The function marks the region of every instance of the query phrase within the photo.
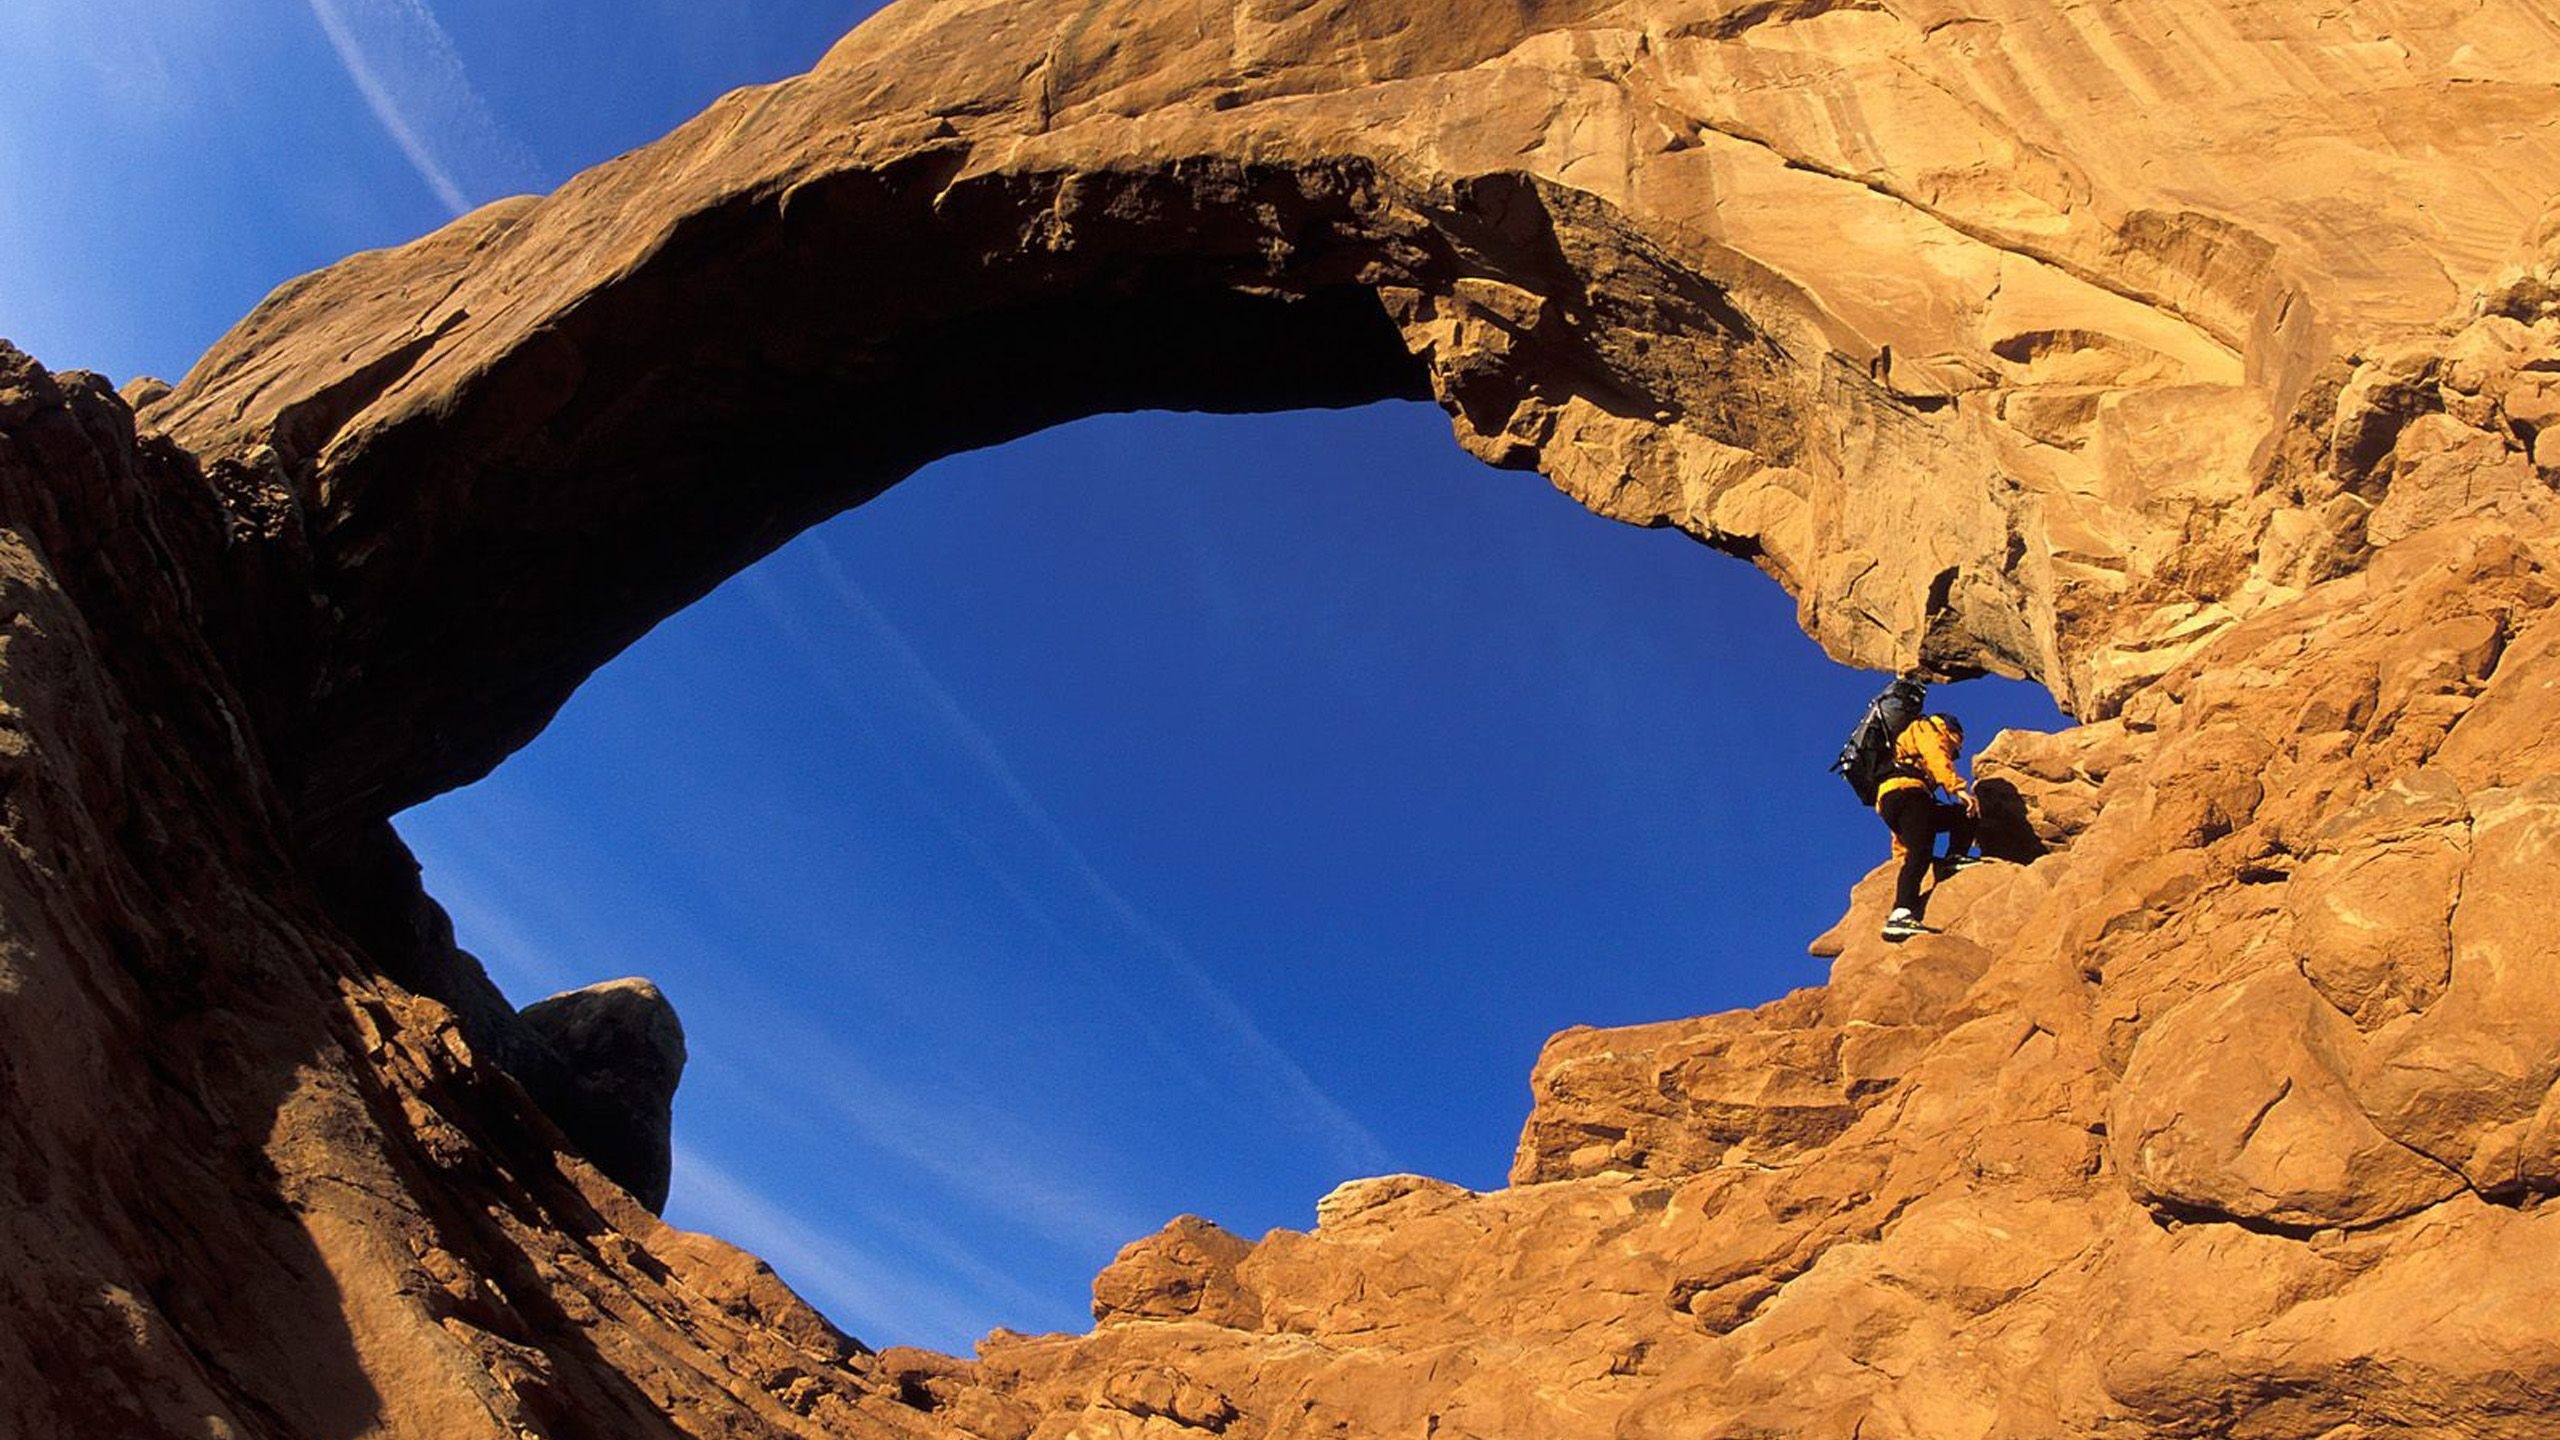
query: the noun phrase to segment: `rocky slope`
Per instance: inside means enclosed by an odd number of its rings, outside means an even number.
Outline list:
[[[731,96],[656,147],[281,289],[171,392],[126,396],[0,351],[0,835],[0,1430],[12,1435],[1812,1436],[2543,1436],[2560,1395],[2544,1300],[2560,1285],[2560,1045],[2552,568],[2560,513],[2560,22],[2535,5],[1729,3],[1446,5],[909,2],[852,35],[808,77]],[[453,944],[384,817],[494,766],[619,645],[788,535],[942,454],[1109,407],[1262,408],[1431,394],[1465,446],[1630,522],[1676,525],[1769,571],[1843,658],[2039,677],[2090,723],[1985,757],[2011,787],[2013,863],[1955,877],[1934,905],[1944,935],[1882,946],[1872,880],[1833,937],[1834,983],[1749,1013],[1555,1039],[1508,1190],[1481,1196],[1413,1176],[1358,1181],[1325,1200],[1316,1232],[1244,1240],[1191,1221],[1134,1244],[1098,1282],[1092,1335],[989,1338],[974,1359],[862,1351],[735,1250],[663,1227],[623,1187],[663,1182],[646,1121],[681,1062],[681,1033],[637,987],[515,1016]]]

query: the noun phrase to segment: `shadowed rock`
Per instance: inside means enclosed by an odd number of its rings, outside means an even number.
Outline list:
[[[799,79],[731,95],[669,138],[570,182],[282,287],[165,396],[0,357],[0,1434],[165,1436],[1438,1437],[2542,1437],[2560,1386],[2542,1316],[2560,1283],[2560,789],[2560,224],[2540,211],[2560,187],[2560,31],[2545,7],[1983,3],[1071,4],[941,0],[894,6]],[[1876,939],[1880,871],[1825,940],[1832,982],[1745,1013],[1558,1035],[1541,1058],[1509,1188],[1387,1177],[1337,1189],[1311,1232],[1177,1230],[1125,1252],[1090,1336],[989,1335],[973,1360],[868,1354],[730,1246],[672,1232],[562,1143],[502,1054],[536,1028],[503,1012],[381,837],[393,811],[495,766],[614,651],[754,557],[941,455],[1108,408],[1254,409],[1431,395],[1463,446],[1630,523],[1675,526],[1785,584],[1806,629],[1844,660],[2039,677],[2088,724],[1986,753],[2043,855],[1950,876],[1908,945]],[[562,1033],[650,1173],[673,1017],[630,992],[563,1005]]]
[[[562,1060],[566,1075],[536,1097],[601,1171],[627,1188],[652,1212],[664,1208],[670,1178],[672,1103],[687,1057],[683,1032],[674,1008],[653,983],[630,977],[559,994],[523,1008],[521,1021]]]

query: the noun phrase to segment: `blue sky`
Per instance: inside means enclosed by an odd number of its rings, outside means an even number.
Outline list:
[[[630,972],[652,976],[677,1000],[692,1042],[670,1219],[748,1244],[865,1340],[961,1348],[988,1327],[1082,1328],[1089,1278],[1118,1245],[1187,1210],[1247,1233],[1311,1223],[1314,1199],[1343,1178],[1398,1169],[1500,1184],[1540,1041],[1570,1023],[1623,1024],[1751,1004],[1823,977],[1803,952],[1886,842],[1824,765],[1878,679],[1824,661],[1773,583],[1678,536],[1594,520],[1534,478],[1477,466],[1427,405],[1261,417],[1106,416],[948,462],[808,535],[661,627],[590,682],[544,736],[488,780],[401,819],[460,935],[518,1001]],[[275,283],[352,250],[408,239],[468,204],[547,185],[671,126],[727,88],[805,69],[862,7],[737,1],[28,0],[0,37],[0,332],[54,366],[172,376]],[[2040,691],[1986,680],[1939,692],[1976,732],[2061,723]]]

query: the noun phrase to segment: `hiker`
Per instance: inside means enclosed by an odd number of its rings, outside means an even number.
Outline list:
[[[1893,907],[1883,925],[1882,938],[1895,942],[1925,932],[1918,915],[1922,879],[1934,866],[1939,878],[1981,862],[1971,853],[1980,814],[1980,803],[1954,764],[1964,742],[1961,722],[1951,715],[1930,713],[1911,721],[1893,741],[1890,767],[1876,786],[1875,809],[1893,835],[1894,853],[1900,857]],[[1943,832],[1949,837],[1945,857],[1936,856],[1936,836]],[[1954,798],[1949,802],[1936,798],[1940,789]]]

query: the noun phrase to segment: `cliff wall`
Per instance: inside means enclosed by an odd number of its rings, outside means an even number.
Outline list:
[[[2560,1157],[2551,615],[2560,424],[2560,23],[2537,5],[1726,3],[1445,5],[908,2],[852,34],[807,77],[731,96],[657,146],[280,289],[173,390],[132,396],[0,353],[0,760],[0,1429],[49,1435],[1040,1435],[2541,1436],[2560,1394],[2547,1328]],[[1326,1200],[1317,1231],[1245,1241],[1192,1221],[1135,1244],[1100,1280],[1088,1337],[991,1337],[975,1360],[862,1351],[734,1250],[668,1229],[582,1157],[605,1153],[554,1072],[569,1038],[508,1012],[417,890],[386,817],[494,767],[622,644],[791,534],[942,455],[1106,408],[1280,408],[1432,395],[1466,448],[1632,523],[1674,525],[1771,573],[1840,658],[2039,678],[2088,724],[1985,757],[2014,790],[2020,861],[1954,877],[1927,938],[1873,941],[1873,880],[1833,938],[1835,981],[1749,1013],[1555,1039],[1508,1190],[1479,1196],[1411,1176],[1356,1182]],[[644,1006],[641,1069],[681,1056]]]

